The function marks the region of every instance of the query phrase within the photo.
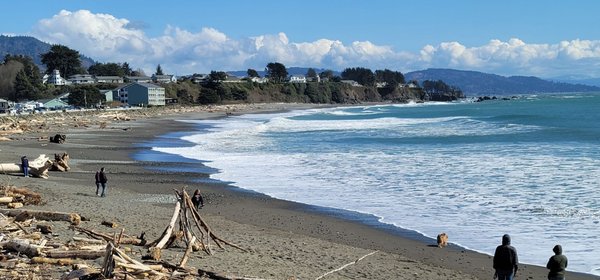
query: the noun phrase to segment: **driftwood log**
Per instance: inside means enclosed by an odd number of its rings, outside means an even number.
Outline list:
[[[54,160],[50,169],[52,171],[58,171],[65,172],[69,170],[70,170],[70,168],[68,164],[69,156],[66,152],[62,154],[55,154],[54,156]]]
[[[1,247],[17,252],[24,254],[31,258],[37,256],[41,255],[41,247],[37,245],[33,244],[30,244],[30,241],[25,239],[14,239],[6,242],[1,243],[2,245]]]
[[[65,221],[69,222],[73,225],[77,225],[81,222],[81,218],[79,214],[74,213],[56,212],[43,211],[22,209],[16,209],[12,210],[0,209],[0,213],[11,217],[15,217],[15,221],[23,221],[28,219],[35,218],[39,220],[60,221]]]
[[[47,179],[48,175],[47,173],[49,169],[52,165],[52,163],[46,155],[42,154],[39,157],[33,160],[29,161],[29,173],[34,177],[43,178]],[[0,173],[6,174],[10,174],[19,173],[23,174],[23,170],[21,164],[15,163],[0,163]]]
[[[48,251],[45,253],[47,257],[54,258],[69,258],[90,259],[96,259],[101,257],[105,255],[105,251],[103,250],[51,250],[53,251]]]

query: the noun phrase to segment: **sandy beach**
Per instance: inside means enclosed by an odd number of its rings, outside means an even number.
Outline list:
[[[199,180],[208,176],[196,170],[203,170],[200,162],[170,162],[169,156],[157,157],[160,161],[134,160],[134,156],[150,152],[146,143],[169,133],[189,130],[193,125],[176,120],[226,117],[227,114],[237,114],[311,108],[315,106],[300,104],[264,104],[205,108],[197,110],[180,110],[145,112],[104,120],[96,115],[91,120],[83,114],[74,122],[86,122],[85,126],[47,124],[41,129],[6,136],[12,140],[0,142],[0,162],[18,162],[22,154],[34,159],[39,154],[69,153],[71,170],[67,172],[50,172],[48,179],[30,178],[0,174],[0,183],[4,185],[25,186],[42,194],[45,204],[27,208],[78,213],[87,219],[80,226],[113,234],[123,228],[127,234],[136,236],[145,231],[148,240],[156,240],[169,223],[175,204],[174,190],[185,186],[189,194],[199,188],[204,195],[205,207],[199,211],[215,232],[225,239],[246,248],[246,252],[230,247],[215,250],[212,256],[198,250],[191,256],[188,265],[199,269],[243,277],[265,279],[314,279],[370,253],[375,253],[339,271],[327,275],[321,279],[490,279],[493,275],[491,256],[467,250],[454,245],[444,248],[435,247],[435,242],[411,232],[380,226],[367,225],[348,218],[326,213],[308,205],[279,200],[257,193],[245,191],[221,183]],[[545,267],[521,264],[517,279],[546,279],[547,271]],[[94,172],[104,166],[108,177],[108,195],[104,199],[95,195]],[[58,234],[46,238],[67,240],[75,235],[66,222],[52,222]],[[170,248],[163,253],[163,260],[176,263],[182,256],[186,248]],[[39,141],[40,137],[50,136],[58,133],[67,134],[67,141],[61,144]],[[45,274],[55,278],[70,270],[69,267],[51,266]],[[567,279],[600,279],[592,275],[568,272]],[[125,245],[132,248],[132,256],[138,259],[147,252],[145,247]],[[101,221],[115,221],[120,227],[110,228],[100,225]],[[89,263],[99,268],[101,259]],[[500,244],[500,239],[488,241]],[[449,240],[452,244],[452,232]]]

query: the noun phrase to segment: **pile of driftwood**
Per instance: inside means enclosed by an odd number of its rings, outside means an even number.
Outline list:
[[[172,219],[161,236],[152,242],[147,242],[143,233],[138,237],[125,235],[123,228],[119,232],[107,233],[81,227],[80,223],[82,219],[78,214],[17,209],[0,209],[0,275],[6,275],[6,279],[37,279],[56,278],[57,273],[63,271],[61,279],[155,279],[195,279],[202,277],[213,279],[249,279],[241,277],[226,277],[213,272],[187,267],[186,263],[193,252],[201,250],[209,254],[213,253],[213,245],[222,248],[226,245],[245,251],[244,249],[217,236],[196,210],[188,194],[184,190],[176,191],[177,201]],[[52,224],[47,221],[66,221],[71,223],[70,229],[79,234],[62,243],[50,241],[59,234],[53,231]],[[179,263],[170,263],[160,259],[161,251],[177,245],[185,248],[185,252]],[[131,256],[132,249],[121,245],[140,246],[147,249],[148,255],[139,256],[140,261]],[[32,191],[9,188],[4,193],[24,194],[36,195]],[[115,223],[104,221],[100,224],[113,228],[117,226]],[[37,199],[24,197],[18,199],[22,201],[40,201],[38,194]],[[80,237],[83,233],[88,237]]]

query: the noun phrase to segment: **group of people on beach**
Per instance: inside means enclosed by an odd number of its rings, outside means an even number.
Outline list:
[[[511,244],[511,237],[506,233],[502,238],[502,245],[497,246],[493,259],[493,267],[495,270],[494,279],[505,280],[511,280],[516,276],[518,269],[518,258],[516,250]],[[553,249],[554,255],[549,259],[546,266],[549,270],[548,277],[549,280],[565,280],[565,271],[568,264],[568,260],[566,256],[562,254],[562,249],[561,245],[556,245]]]
[[[103,166],[98,172],[97,170],[95,175],[96,193],[97,196],[105,197],[107,193],[107,182],[108,180],[105,172],[105,168]],[[204,200],[201,193],[199,189],[196,189],[192,196],[191,200],[194,205],[196,209],[201,209],[204,205]],[[27,165],[23,163],[23,168],[25,173],[27,174],[25,170]],[[100,187],[102,187],[102,191],[100,193]]]

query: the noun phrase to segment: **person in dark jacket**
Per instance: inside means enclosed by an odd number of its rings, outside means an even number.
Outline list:
[[[99,196],[100,196],[99,189],[101,184],[100,183],[100,171],[97,171],[95,175],[96,192],[96,195]]]
[[[496,248],[495,253],[493,259],[493,268],[495,269],[495,273],[494,278],[498,278],[500,280],[512,280],[516,275],[518,268],[518,258],[516,249],[510,245],[511,239],[509,235],[505,234],[502,238],[502,244]]]
[[[29,162],[27,157],[26,156],[22,156],[21,161],[21,165],[23,170],[24,176],[25,177],[29,177]]]
[[[199,190],[197,188],[194,193],[192,197],[192,202],[197,210],[203,207],[204,203],[203,198]]]
[[[99,180],[102,187],[102,190],[101,197],[105,197],[106,193],[107,176],[106,176],[104,167],[103,166],[100,170],[99,175]]]
[[[553,248],[554,256],[550,257],[546,267],[550,270],[548,277],[549,280],[565,280],[565,271],[567,267],[568,263],[567,257],[562,254],[562,249],[561,245],[557,245]]]

